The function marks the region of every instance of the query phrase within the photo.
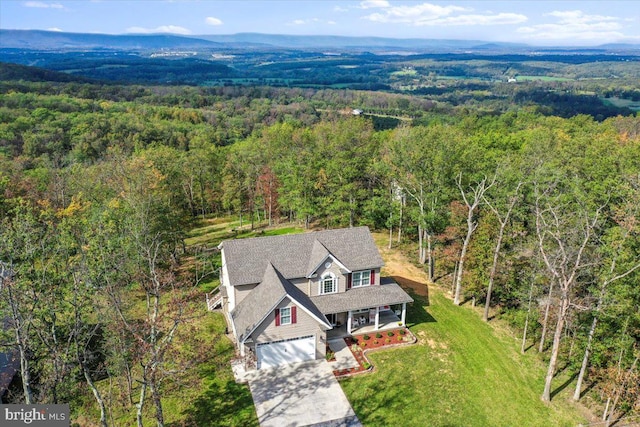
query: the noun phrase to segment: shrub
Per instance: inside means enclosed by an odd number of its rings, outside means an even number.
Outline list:
[[[388,333],[387,331],[387,336],[390,337],[394,336],[394,332],[393,331],[389,331]]]
[[[391,339],[390,338],[386,338],[385,341],[387,344],[391,342]]]
[[[376,338],[382,338],[382,334],[379,332],[377,333],[376,334]]]
[[[330,350],[326,352],[326,360],[329,361],[335,356],[334,352]]]
[[[399,333],[400,335],[404,335],[406,334],[406,330],[402,329],[404,330],[400,330]]]
[[[376,340],[374,340],[373,344],[376,345],[378,344],[378,341]]]
[[[362,365],[365,370],[368,370],[371,366],[371,364],[370,363],[365,361],[364,363],[363,361],[363,365]]]
[[[367,344],[366,342],[362,342],[361,341],[360,346],[364,348],[364,346],[365,348]]]
[[[370,336],[365,334],[363,337],[364,340],[369,340],[370,338]]]

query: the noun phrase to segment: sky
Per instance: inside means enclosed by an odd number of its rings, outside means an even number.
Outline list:
[[[309,0],[298,1],[244,0],[144,0],[134,1],[118,0],[0,0],[0,29],[33,29],[85,33],[125,34],[130,33],[172,33],[180,35],[227,34],[250,32],[273,34],[363,36],[373,36],[399,38],[460,39],[525,43],[533,45],[591,46],[606,43],[640,43],[640,0],[522,1],[406,1],[384,0],[349,1]]]

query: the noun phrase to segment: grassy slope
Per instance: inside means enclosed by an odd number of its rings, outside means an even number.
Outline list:
[[[519,355],[517,342],[506,333],[482,322],[476,312],[466,307],[456,307],[438,291],[432,291],[429,299],[413,295],[416,302],[410,307],[407,319],[412,331],[419,339],[419,344],[404,348],[375,352],[369,355],[376,367],[376,372],[352,378],[341,383],[355,411],[366,426],[402,425],[407,426],[516,426],[577,425],[582,419],[561,392],[549,406],[538,399],[543,386],[544,368],[535,354]],[[228,362],[234,354],[232,343],[223,335],[225,323],[220,313],[206,313],[203,300],[194,304],[194,329],[181,333],[180,342],[184,347],[202,345],[202,350],[211,356],[203,363],[190,369],[179,383],[170,384],[172,389],[163,400],[167,424],[171,426],[256,426],[257,420],[248,386],[235,384]],[[231,231],[237,224],[212,219],[193,230],[187,242],[189,246],[200,245],[212,247],[227,238],[302,232],[297,228],[280,228],[263,232]],[[132,413],[117,419],[117,425],[127,425],[133,420]],[[208,290],[217,285],[217,279],[203,286]],[[385,256],[384,239],[377,238]],[[151,422],[151,408],[147,407],[147,422]]]
[[[413,296],[416,301],[409,310],[407,321],[412,331],[419,339],[418,344],[407,348],[374,353],[369,355],[377,369],[376,373],[353,378],[341,383],[354,409],[364,424],[369,426],[388,425],[422,426],[427,424],[433,426],[445,425],[460,426],[520,426],[577,425],[583,419],[561,393],[551,404],[544,404],[539,397],[543,388],[544,368],[535,355],[520,355],[515,340],[481,321],[477,313],[465,307],[456,307],[438,291],[431,291],[429,306],[425,297]]]

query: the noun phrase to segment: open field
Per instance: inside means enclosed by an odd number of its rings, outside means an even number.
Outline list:
[[[614,97],[609,98],[601,98],[605,104],[612,105],[619,108],[629,108],[635,111],[640,111],[640,101],[636,101]]]
[[[537,75],[518,75],[517,78],[518,81],[540,81],[549,82],[560,81],[564,82],[569,81],[573,81],[574,79],[562,77],[543,76]]]

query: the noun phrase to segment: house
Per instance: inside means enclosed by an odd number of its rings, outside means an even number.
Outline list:
[[[290,363],[325,358],[327,337],[347,335],[364,330],[374,331],[386,327],[397,327],[405,324],[406,304],[414,300],[391,279],[381,277],[380,272],[383,262],[367,226],[297,234],[223,241],[219,247],[222,257],[220,296],[219,300],[241,357],[255,360],[257,369]]]

